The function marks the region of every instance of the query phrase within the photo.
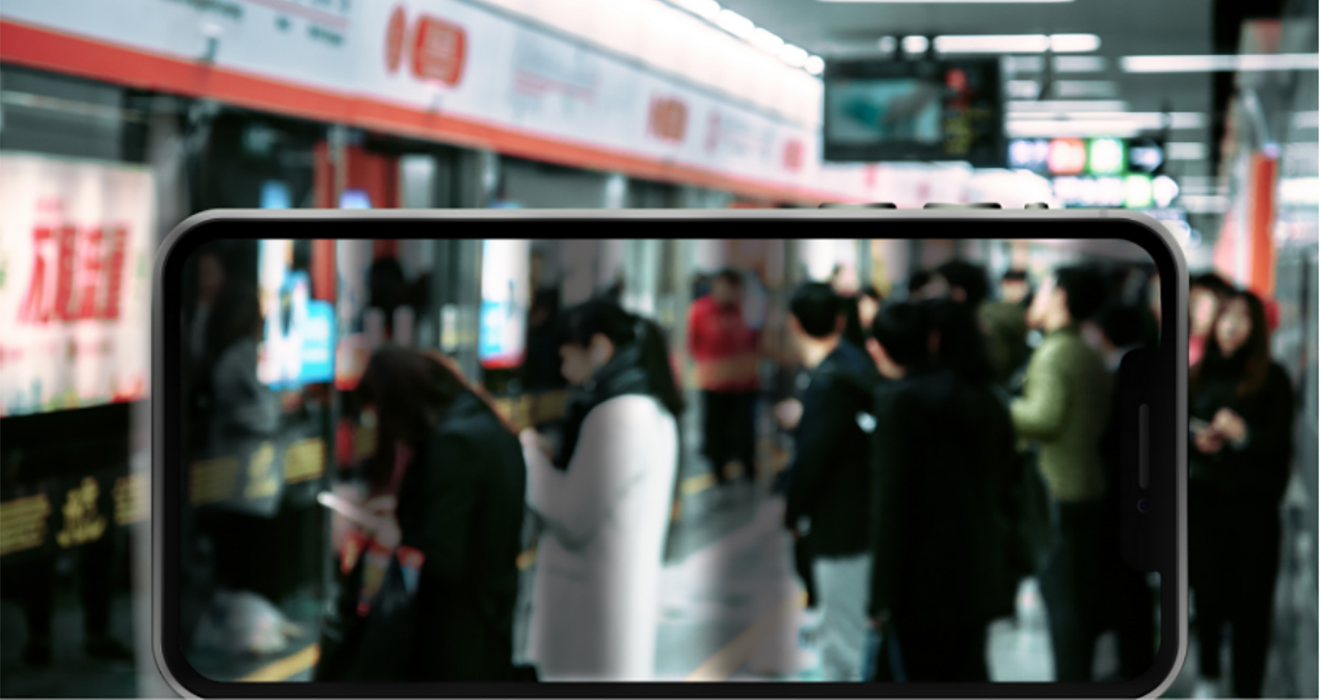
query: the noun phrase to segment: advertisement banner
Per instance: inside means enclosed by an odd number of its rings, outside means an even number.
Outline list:
[[[530,240],[483,240],[482,261],[482,295],[478,344],[478,358],[484,367],[492,369],[512,368],[522,364],[526,338],[526,321],[530,298]]]
[[[230,0],[200,3],[171,0],[125,0],[111,4],[93,0],[9,0],[1,14],[11,29],[0,57],[165,91],[207,95],[223,102],[501,151],[513,155],[654,179],[672,180],[772,199],[877,201],[883,183],[867,165],[823,164],[817,124],[786,119],[777,112],[651,69],[631,57],[612,55],[475,3],[456,0],[347,1],[306,3]],[[129,59],[139,76],[102,69],[113,59]],[[939,181],[940,172],[922,172],[926,181]]]
[[[258,363],[258,375],[262,382],[275,389],[296,388],[307,384],[329,382],[334,376],[335,314],[332,303],[311,299],[311,281],[307,272],[292,270],[294,242],[290,240],[261,240],[259,249],[260,299],[264,323]]]
[[[151,244],[154,227],[154,182],[147,168],[15,153],[0,154],[0,416],[19,415],[145,399],[149,372],[149,287]]]

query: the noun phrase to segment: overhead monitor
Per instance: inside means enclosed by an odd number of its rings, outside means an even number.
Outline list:
[[[873,60],[831,61],[825,71],[824,160],[834,162],[929,161],[965,161],[977,167],[1007,167],[1008,157],[1004,128],[1003,90],[999,59],[938,60]]]

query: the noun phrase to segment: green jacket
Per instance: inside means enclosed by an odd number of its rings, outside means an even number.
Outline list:
[[[986,332],[989,349],[997,380],[1003,385],[1024,364],[1029,354],[1026,339],[1028,328],[1026,320],[1026,309],[1020,304],[1014,304],[1002,301],[984,303],[979,310],[980,321]]]
[[[1084,342],[1076,328],[1069,328],[1050,333],[1036,350],[1028,366],[1023,396],[1012,403],[1011,412],[1018,436],[1040,444],[1039,468],[1052,498],[1061,501],[1080,501],[1103,497],[1105,490],[1105,482],[1098,442],[1106,427],[1110,400],[1110,378],[1102,358]]]

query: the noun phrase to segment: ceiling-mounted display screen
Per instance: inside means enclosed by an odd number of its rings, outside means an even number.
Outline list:
[[[835,162],[920,161],[965,161],[977,167],[1005,167],[1007,163],[1000,61],[996,59],[940,60],[873,60],[834,61],[827,64],[825,78],[824,160]]]

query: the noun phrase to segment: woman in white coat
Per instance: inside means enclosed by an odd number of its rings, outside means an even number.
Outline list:
[[[528,470],[528,505],[543,523],[534,587],[529,656],[545,681],[649,681],[654,676],[659,580],[679,454],[678,416],[683,407],[663,337],[653,323],[637,318],[609,301],[597,300],[567,311],[562,321],[560,343],[563,376],[575,387],[567,410],[562,445],[553,459],[535,431],[523,431],[523,441]]]

